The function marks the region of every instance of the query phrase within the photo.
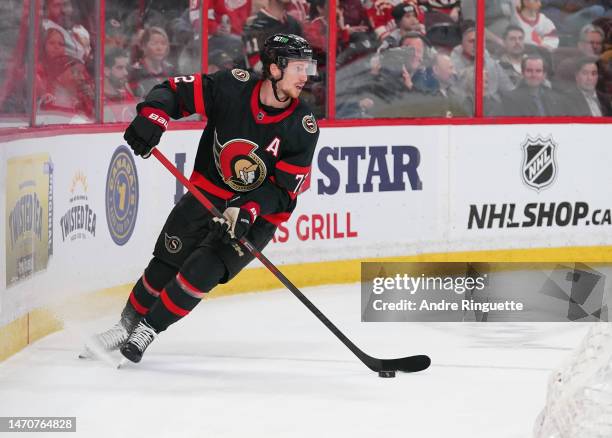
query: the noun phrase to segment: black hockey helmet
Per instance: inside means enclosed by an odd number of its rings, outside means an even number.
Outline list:
[[[307,40],[297,35],[278,33],[266,38],[260,57],[261,57],[263,74],[265,78],[270,78],[270,72],[269,68],[271,64],[276,64],[282,71],[286,68],[290,60],[299,60],[308,61],[307,75],[316,75],[316,60],[312,60],[313,51]]]

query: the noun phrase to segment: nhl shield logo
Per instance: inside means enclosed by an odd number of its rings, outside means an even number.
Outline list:
[[[539,136],[535,139],[528,137],[522,146],[523,150],[522,178],[526,185],[538,191],[550,186],[553,182],[557,173],[557,166],[555,157],[557,145],[554,142],[551,137],[543,138]]]

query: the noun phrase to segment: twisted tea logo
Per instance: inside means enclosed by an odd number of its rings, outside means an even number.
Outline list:
[[[105,199],[106,209],[106,217],[111,237],[116,244],[121,246],[128,242],[134,229],[137,216],[139,197],[138,178],[135,163],[131,151],[125,146],[119,146],[115,151],[111,159],[107,174],[106,185],[106,195]]]
[[[165,241],[165,246],[168,252],[172,253],[170,254],[175,254],[181,251],[182,247],[182,242],[179,237],[175,236],[170,236],[166,233],[164,233]]]
[[[557,168],[555,156],[557,146],[554,142],[551,137],[543,138],[539,136],[535,139],[528,137],[522,146],[523,150],[523,161],[521,174],[524,182],[527,186],[539,191],[549,186],[553,183],[557,173]]]

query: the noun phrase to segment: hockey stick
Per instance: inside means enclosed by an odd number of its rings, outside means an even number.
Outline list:
[[[425,355],[417,355],[394,359],[380,359],[369,356],[360,349],[349,339],[286,277],[283,273],[243,236],[239,241],[253,256],[260,260],[262,264],[314,314],[323,324],[371,370],[377,372],[393,371],[412,372],[417,372],[428,368],[431,362],[429,357]],[[222,213],[156,148],[153,148],[152,154],[214,215],[218,217],[223,217]]]

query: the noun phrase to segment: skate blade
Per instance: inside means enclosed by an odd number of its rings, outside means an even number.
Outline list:
[[[86,359],[98,359],[106,363],[114,368],[117,366],[117,361],[112,357],[110,352],[106,350],[95,337],[91,337],[86,340],[85,346],[85,352],[89,352],[91,354]],[[80,359],[83,353],[82,352],[79,356]]]
[[[79,352],[78,358],[84,360],[93,360],[96,358],[88,351],[84,351],[80,353]]]
[[[129,361],[128,359],[123,357],[119,362],[116,367],[118,369],[122,369]]]

